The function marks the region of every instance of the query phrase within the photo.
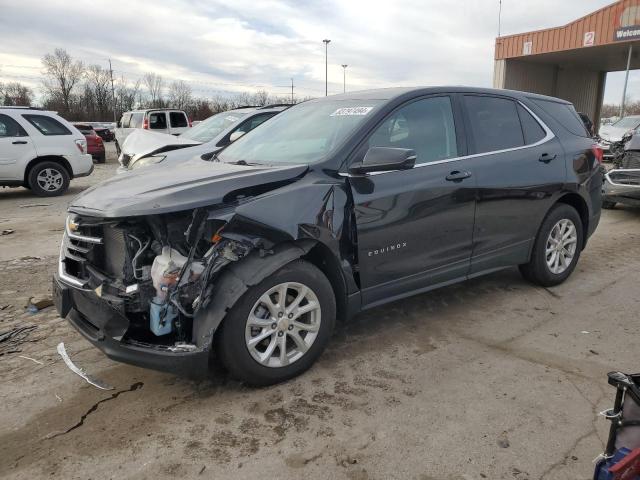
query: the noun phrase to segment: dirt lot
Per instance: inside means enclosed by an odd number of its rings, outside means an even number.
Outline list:
[[[74,182],[72,190],[62,198],[40,200],[21,189],[0,191],[1,229],[14,228],[15,234],[0,237],[0,333],[16,326],[36,326],[13,350],[0,346],[0,477],[16,479],[50,478],[325,478],[368,479],[589,479],[593,470],[592,460],[603,448],[608,424],[596,413],[612,405],[613,389],[606,385],[607,370],[638,371],[640,256],[640,211],[622,208],[606,212],[573,277],[562,286],[547,290],[526,284],[515,270],[509,270],[373,310],[337,330],[331,345],[316,366],[299,379],[266,389],[249,389],[222,376],[199,383],[112,362],[91,346],[50,308],[32,315],[24,309],[29,296],[49,292],[66,205],[80,190],[112,173],[116,165],[97,166],[94,176]],[[116,389],[110,392],[100,391],[69,371],[55,351],[62,340],[76,363]]]

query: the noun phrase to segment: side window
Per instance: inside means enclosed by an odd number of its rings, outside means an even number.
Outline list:
[[[183,112],[169,112],[171,127],[175,128],[179,128],[188,127],[188,122],[186,116]]]
[[[157,112],[149,114],[149,129],[167,129],[167,121],[165,112]]]
[[[25,114],[22,116],[41,133],[46,136],[71,135],[72,133],[67,127],[54,118],[45,115]]]
[[[467,95],[464,100],[470,122],[470,128],[475,144],[475,153],[483,153],[524,146],[524,139],[515,101],[496,97]]]
[[[129,128],[130,122],[131,114],[127,113],[128,114],[124,114],[121,121],[121,128]]]
[[[390,147],[412,149],[416,151],[417,157],[416,163],[426,163],[458,156],[454,119],[450,96],[428,98],[412,102],[398,109],[379,125],[368,140],[368,147]]]
[[[140,112],[136,113],[132,113],[130,119],[128,128],[142,128],[144,113]]]
[[[7,137],[16,137],[27,136],[26,131],[12,118],[7,115],[0,114],[0,138]]]
[[[525,144],[530,145],[540,141],[546,136],[546,133],[542,127],[526,109],[519,104],[517,104],[517,108],[521,123],[524,136]]]

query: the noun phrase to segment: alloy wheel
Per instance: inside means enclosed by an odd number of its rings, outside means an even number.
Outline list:
[[[36,180],[39,186],[45,191],[50,192],[54,192],[62,188],[64,182],[64,178],[61,172],[53,168],[46,168],[41,171],[37,174]]]
[[[293,282],[285,282],[271,288],[258,299],[251,310],[246,322],[245,335],[246,346],[254,360],[264,366],[275,368],[287,366],[303,357],[312,346],[319,332],[321,320],[321,307],[317,296],[309,287],[301,283]]]
[[[551,272],[557,275],[561,274],[567,270],[571,265],[576,254],[578,239],[578,234],[574,223],[568,219],[562,219],[556,223],[550,231],[545,250],[547,266]]]

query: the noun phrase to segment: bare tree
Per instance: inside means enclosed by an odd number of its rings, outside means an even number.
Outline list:
[[[146,73],[143,78],[143,83],[148,90],[149,98],[149,106],[153,108],[158,107],[162,107],[162,96],[163,80],[161,76],[152,72]]]
[[[84,71],[84,64],[80,61],[73,61],[72,57],[64,49],[56,48],[53,54],[45,54],[42,59],[42,63],[45,70],[44,86],[50,97],[57,98],[61,101],[64,112],[68,114],[71,110],[72,96],[74,89],[82,78]]]
[[[109,71],[98,65],[91,65],[87,67],[85,75],[86,80],[86,84],[91,95],[91,99],[97,115],[100,119],[106,118],[111,106],[111,93],[110,76]]]
[[[12,82],[0,87],[0,98],[5,106],[28,106],[31,104],[33,97],[33,91],[29,87],[17,82]]]
[[[125,111],[132,110],[140,99],[140,79],[133,86],[129,85],[124,77],[122,77],[116,80],[115,91],[117,109],[117,113],[120,114]]]
[[[192,101],[192,89],[188,84],[181,80],[172,82],[169,88],[169,103],[172,108],[177,108],[185,111]]]

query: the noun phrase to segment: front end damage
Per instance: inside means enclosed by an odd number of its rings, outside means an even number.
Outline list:
[[[61,248],[58,272],[54,279],[54,299],[60,315],[67,318],[90,341],[114,360],[181,374],[206,373],[213,335],[231,301],[216,300],[227,305],[218,315],[209,307],[215,292],[216,279],[227,266],[250,255],[278,257],[263,240],[241,235],[226,234],[224,228],[226,223],[217,210],[215,218],[206,208],[197,208],[189,212],[118,219],[108,219],[72,214],[68,217]],[[236,295],[225,295],[231,299]]]
[[[632,206],[640,206],[640,169],[634,168],[628,168],[626,169],[617,169],[611,170],[605,174],[605,180],[603,184],[603,199],[609,202],[626,204]]]

